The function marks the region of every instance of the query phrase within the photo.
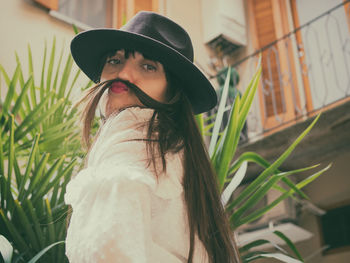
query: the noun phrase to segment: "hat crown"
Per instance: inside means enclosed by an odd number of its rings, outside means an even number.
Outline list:
[[[174,22],[167,18],[156,13],[152,12],[145,11],[141,11],[135,15],[132,19],[127,22],[120,30],[129,32],[137,34],[150,38],[159,42],[175,50],[180,53],[193,63],[193,48],[191,40],[189,36],[185,30],[180,26]]]

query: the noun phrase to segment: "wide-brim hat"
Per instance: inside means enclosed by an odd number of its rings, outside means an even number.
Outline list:
[[[95,29],[82,32],[75,36],[71,43],[71,53],[76,63],[80,68],[90,79],[96,83],[100,82],[100,77],[106,54],[119,49],[129,49],[138,51],[163,64],[165,68],[181,80],[183,87],[181,87],[187,96],[192,106],[194,113],[198,114],[212,109],[217,104],[217,98],[215,90],[209,81],[193,62],[193,48],[190,37],[183,28],[171,20],[154,12],[141,11],[137,14],[119,30],[115,29]]]

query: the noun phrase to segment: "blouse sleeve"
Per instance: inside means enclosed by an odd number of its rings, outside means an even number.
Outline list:
[[[170,199],[180,196],[183,191],[179,176],[182,172],[182,165],[177,165],[179,161],[167,167],[167,175],[156,178],[150,169],[146,167],[147,162],[145,144],[142,140],[137,140],[144,137],[144,126],[135,125],[135,116],[140,118],[142,110],[125,111],[114,118],[110,118],[103,126],[95,144],[90,151],[87,168],[82,170],[71,180],[67,186],[65,197],[65,202],[71,205],[73,211],[66,236],[66,253],[71,263],[80,262],[133,262],[137,263],[148,262],[160,262],[177,263],[181,262],[178,258],[152,241],[151,207],[153,195],[157,196],[157,198]],[[177,155],[171,158],[181,158]]]
[[[118,166],[104,166],[90,167],[82,171],[68,184],[65,199],[66,203],[71,204],[73,212],[68,230],[66,242],[66,252],[70,262],[135,262],[139,263],[146,262],[182,262],[163,248],[152,242],[151,227],[151,195],[156,183],[154,177],[146,171],[136,167]]]

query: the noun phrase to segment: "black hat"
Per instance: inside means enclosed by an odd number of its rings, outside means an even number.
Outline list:
[[[120,30],[112,29],[95,29],[86,31],[79,34],[71,41],[71,53],[76,63],[89,78],[96,83],[99,82],[102,69],[102,60],[109,52],[124,48],[138,51],[162,63],[166,69],[179,78],[183,84],[183,89],[188,98],[191,103],[194,113],[197,114],[210,110],[216,105],[217,101],[216,93],[210,82],[203,74],[193,63],[193,49],[190,37],[182,27],[169,19],[156,13],[143,11],[138,13],[127,23]]]

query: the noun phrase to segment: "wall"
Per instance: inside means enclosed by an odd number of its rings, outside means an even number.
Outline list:
[[[164,0],[164,15],[168,17],[176,22],[180,25],[187,31],[191,38],[193,44],[194,50],[194,57],[195,61],[199,67],[204,69],[207,73],[209,60],[208,54],[204,45],[203,38],[202,17],[201,8],[201,0],[176,0],[178,1],[170,0]]]
[[[48,48],[51,48],[53,37],[56,36],[56,60],[63,47],[65,56],[69,51],[69,44],[74,34],[73,30],[71,26],[50,16],[47,10],[29,0],[0,0],[0,34],[1,38],[0,63],[11,77],[16,67],[15,51],[18,53],[24,72],[28,73],[27,63],[28,59],[27,52],[27,45],[30,44],[33,56],[34,72],[35,83],[38,85],[40,79],[43,57],[43,53],[46,40]],[[81,83],[87,83],[84,77]],[[4,89],[4,84],[1,88]]]

